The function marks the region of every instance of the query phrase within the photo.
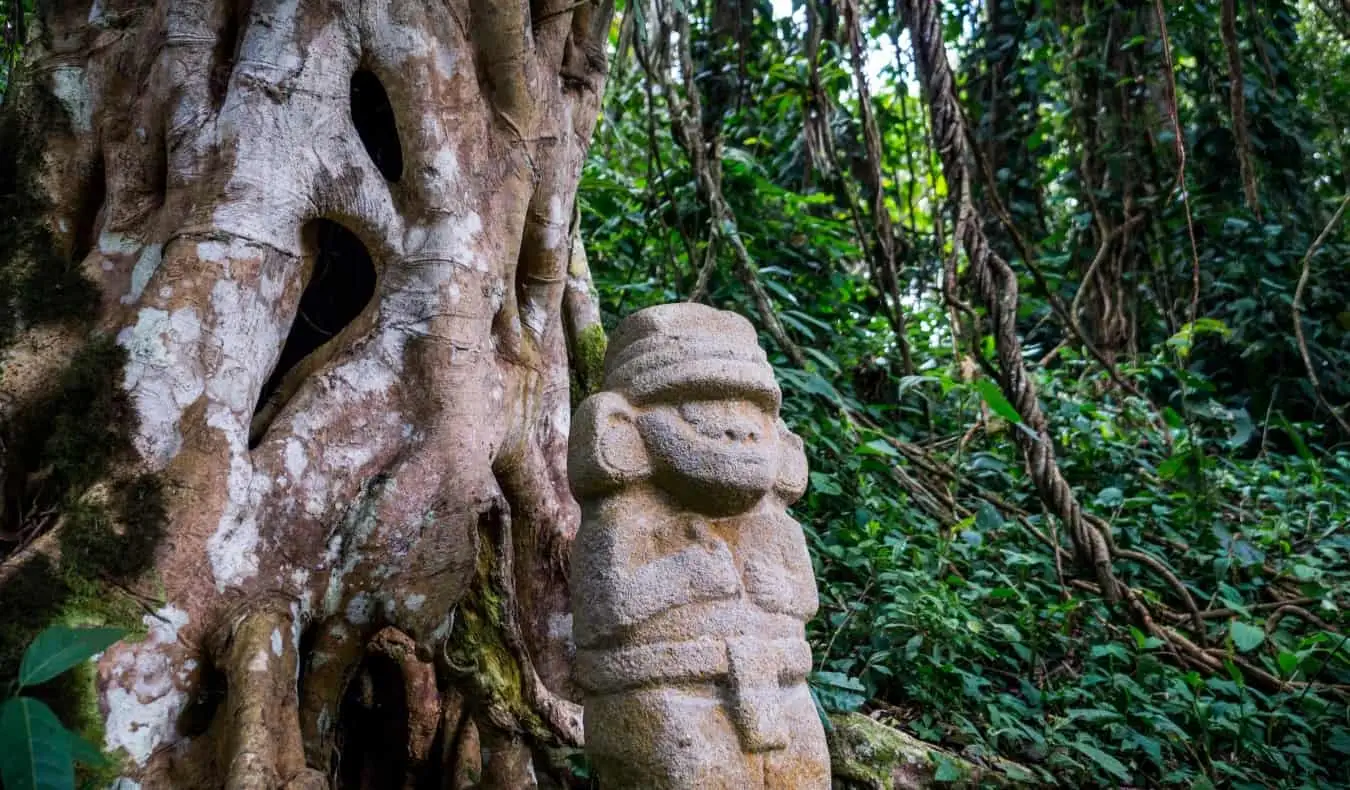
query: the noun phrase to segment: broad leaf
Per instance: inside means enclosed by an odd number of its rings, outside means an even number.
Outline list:
[[[71,628],[66,626],[56,625],[48,628],[39,634],[29,646],[22,659],[18,680],[21,687],[40,684],[56,676],[105,649],[123,638],[127,631],[116,628]]]
[[[1230,634],[1237,649],[1242,652],[1247,652],[1261,645],[1265,640],[1266,636],[1263,630],[1235,619],[1230,624]]]
[[[69,790],[75,786],[71,744],[72,734],[65,729],[52,711],[42,702],[29,697],[19,696],[9,699],[0,706],[0,781],[7,790]]]
[[[1082,741],[1073,741],[1070,745],[1110,774],[1123,782],[1129,781],[1130,775],[1127,767],[1118,760],[1097,747]]]
[[[976,387],[982,398],[992,411],[1007,421],[1020,424],[1022,420],[1021,416],[1013,406],[1005,397],[997,385],[988,379],[979,379],[976,383]]]
[[[855,711],[866,702],[866,688],[859,679],[837,672],[813,672],[810,677],[812,687],[820,704],[828,711],[844,713]]]

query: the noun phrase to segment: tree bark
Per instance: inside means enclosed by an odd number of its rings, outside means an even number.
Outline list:
[[[580,709],[571,702],[566,554],[578,519],[564,475],[569,411],[568,327],[593,327],[595,317],[565,315],[585,300],[567,299],[574,197],[602,91],[612,2],[449,0],[88,0],[44,4],[0,121],[0,354],[0,478],[4,491],[0,597],[27,595],[28,626],[59,618],[132,624],[142,633],[102,653],[87,708],[121,776],[145,788],[454,786],[480,770],[485,787],[535,787],[545,749],[579,741]],[[46,570],[51,599],[36,600],[27,585]],[[481,767],[464,743],[500,744]],[[388,732],[399,732],[407,751],[382,750]],[[18,642],[32,632],[16,626],[2,636]]]

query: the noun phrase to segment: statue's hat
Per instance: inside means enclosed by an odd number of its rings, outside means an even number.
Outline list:
[[[675,303],[645,308],[625,318],[614,331],[606,353],[604,389],[622,391],[635,406],[651,402],[738,397],[758,401],[776,416],[782,395],[752,324],[739,314],[695,303]]]

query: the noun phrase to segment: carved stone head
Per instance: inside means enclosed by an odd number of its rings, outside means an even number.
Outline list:
[[[624,319],[612,336],[605,362],[604,391],[585,401],[573,420],[568,469],[573,490],[579,499],[606,494],[645,480],[676,499],[680,506],[709,515],[728,515],[743,512],[774,491],[786,505],[800,497],[806,485],[806,467],[801,440],[779,419],[780,391],[752,324],[740,315],[693,303],[655,306]]]

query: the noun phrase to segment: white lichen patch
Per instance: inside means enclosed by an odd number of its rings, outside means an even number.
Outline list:
[[[408,610],[412,612],[416,612],[420,610],[426,601],[426,596],[422,594],[413,594],[408,596],[405,602],[405,605]]]
[[[573,616],[570,612],[563,614],[554,614],[549,618],[548,625],[548,635],[550,639],[571,641],[573,630]]]
[[[567,239],[568,219],[564,213],[564,202],[562,196],[555,194],[549,198],[547,222],[545,230],[544,246],[550,250],[557,250],[563,247]]]
[[[301,481],[308,464],[308,456],[303,445],[300,440],[294,437],[288,437],[284,450],[284,463],[286,471],[292,481]]]
[[[202,327],[195,308],[185,307],[169,313],[161,309],[147,307],[137,312],[137,323],[120,331],[116,341],[127,351],[123,385],[136,407],[139,423],[135,439],[137,449],[152,469],[160,470],[180,451],[182,440],[179,425],[184,410],[201,396],[204,388],[204,376],[197,359]]]
[[[137,262],[133,268],[129,291],[121,300],[123,304],[133,304],[140,299],[151,278],[162,262],[162,245],[156,244],[147,244],[142,250]]]
[[[135,238],[121,233],[110,231],[105,231],[100,234],[97,245],[99,252],[106,256],[125,256],[138,253],[142,248],[142,243]]]
[[[52,70],[53,93],[63,106],[71,123],[72,130],[77,133],[89,133],[92,128],[92,119],[93,105],[86,73],[82,67],[70,65],[61,65]]]
[[[431,633],[431,637],[432,641],[437,642],[441,641],[448,637],[453,627],[454,617],[453,619],[453,610],[447,614]]]
[[[352,597],[347,606],[345,612],[347,621],[356,626],[368,624],[375,609],[375,604],[366,593],[362,592]]]
[[[366,357],[341,366],[334,371],[334,378],[347,386],[353,395],[364,396],[385,394],[397,384],[396,372],[378,360]]]
[[[562,437],[568,437],[570,432],[570,422],[571,412],[567,401],[562,401],[550,416],[550,426],[555,436]]]
[[[247,671],[253,673],[265,674],[269,672],[269,658],[266,650],[258,650],[251,658],[247,666]]]
[[[213,405],[208,416],[208,425],[221,429],[228,438],[231,453],[230,468],[227,478],[228,499],[217,529],[207,541],[207,553],[218,591],[241,584],[258,573],[259,562],[258,551],[261,540],[257,513],[264,495],[271,486],[271,478],[265,475],[255,475],[240,429],[231,413]]]
[[[273,476],[256,473],[247,446],[248,425],[261,380],[282,345],[281,326],[271,306],[258,298],[256,293],[225,277],[216,282],[211,293],[211,309],[217,320],[211,340],[220,359],[205,388],[209,398],[206,424],[221,431],[230,453],[226,503],[216,530],[207,541],[207,552],[218,591],[241,584],[258,573],[261,536],[258,513],[275,483]],[[198,244],[199,253],[219,254],[233,260],[262,255],[234,242],[224,251],[206,249],[210,243]]]
[[[143,642],[125,645],[110,668],[111,677],[105,699],[109,709],[105,724],[105,748],[109,751],[124,749],[137,765],[144,766],[153,751],[176,736],[175,721],[188,699],[177,682],[182,667],[176,667],[175,653],[179,652],[178,633],[188,622],[188,614],[170,604],[142,618],[150,633]]]
[[[437,151],[433,159],[432,166],[436,169],[435,181],[442,184],[453,184],[459,180],[460,172],[459,162],[453,150],[448,146],[441,146]]]
[[[283,639],[280,629],[274,628],[270,638],[271,649],[274,655],[280,657],[283,651]]]

